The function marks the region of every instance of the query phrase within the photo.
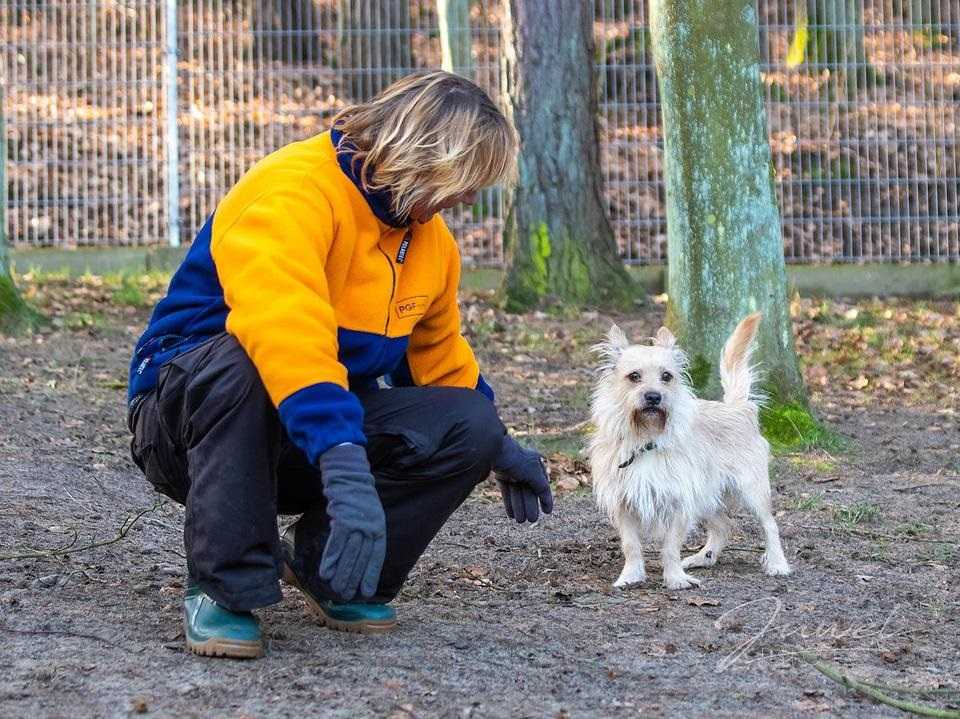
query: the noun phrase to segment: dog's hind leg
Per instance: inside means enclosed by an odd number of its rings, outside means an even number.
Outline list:
[[[614,518],[614,523],[620,535],[625,561],[623,569],[614,586],[619,588],[642,583],[646,580],[646,574],[641,542],[641,528],[637,517],[630,511],[626,509],[619,509]]]
[[[732,522],[722,510],[704,520],[707,531],[707,541],[701,550],[697,553],[688,557],[682,561],[681,566],[684,569],[713,566],[727,543],[731,532]]]
[[[741,501],[759,520],[765,535],[765,551],[762,558],[761,563],[765,573],[771,576],[782,576],[789,575],[792,571],[786,558],[782,546],[778,526],[772,512],[772,504],[768,479],[765,475],[741,490]]]
[[[689,588],[700,585],[700,580],[685,573],[681,565],[680,554],[683,542],[690,528],[690,522],[685,516],[677,514],[673,517],[665,532],[661,554],[664,583],[667,588],[676,590]]]

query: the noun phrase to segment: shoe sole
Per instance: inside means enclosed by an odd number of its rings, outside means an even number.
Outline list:
[[[254,659],[264,656],[264,647],[262,642],[213,638],[203,641],[195,641],[186,636],[186,643],[188,650],[192,653],[200,656],[224,658],[245,659]]]
[[[390,632],[396,627],[397,620],[383,620],[377,621],[373,620],[349,621],[339,620],[329,616],[307,591],[303,589],[290,567],[284,562],[283,573],[283,582],[298,589],[303,596],[310,612],[319,624],[333,630],[338,631],[368,635],[383,634]]]

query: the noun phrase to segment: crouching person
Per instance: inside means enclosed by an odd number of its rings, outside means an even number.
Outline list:
[[[200,231],[136,348],[131,364],[129,416],[134,460],[157,489],[186,506],[184,533],[189,581],[184,600],[185,641],[192,652],[210,656],[255,657],[264,653],[259,622],[251,611],[280,601],[280,579],[298,588],[320,622],[333,629],[365,633],[388,631],[397,621],[390,604],[430,541],[477,484],[496,470],[508,515],[522,523],[552,509],[552,499],[542,457],[519,446],[504,429],[470,347],[461,335],[457,297],[460,269],[458,249],[438,211],[474,199],[476,192],[510,174],[517,144],[511,126],[481,89],[458,76],[436,72],[405,77],[368,103],[347,108],[336,117],[330,131],[280,149],[257,164],[228,193]],[[277,514],[303,514],[280,538]]]

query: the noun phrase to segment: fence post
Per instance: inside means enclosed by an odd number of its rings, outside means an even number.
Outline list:
[[[166,0],[165,81],[165,122],[166,180],[166,191],[168,226],[168,239],[170,247],[180,247],[179,177],[178,94],[177,87],[178,74],[177,67],[178,55],[177,32],[177,0]]]

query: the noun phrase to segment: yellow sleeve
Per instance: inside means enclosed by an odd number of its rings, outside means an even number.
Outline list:
[[[231,217],[231,206],[219,208],[214,219],[211,253],[229,310],[226,322],[226,331],[235,336],[252,360],[292,440],[314,461],[328,448],[342,442],[364,443],[361,405],[348,388],[347,370],[338,360],[337,320],[330,299],[325,267],[335,230],[331,204],[315,185],[305,178],[300,181],[287,181],[257,197]]]

